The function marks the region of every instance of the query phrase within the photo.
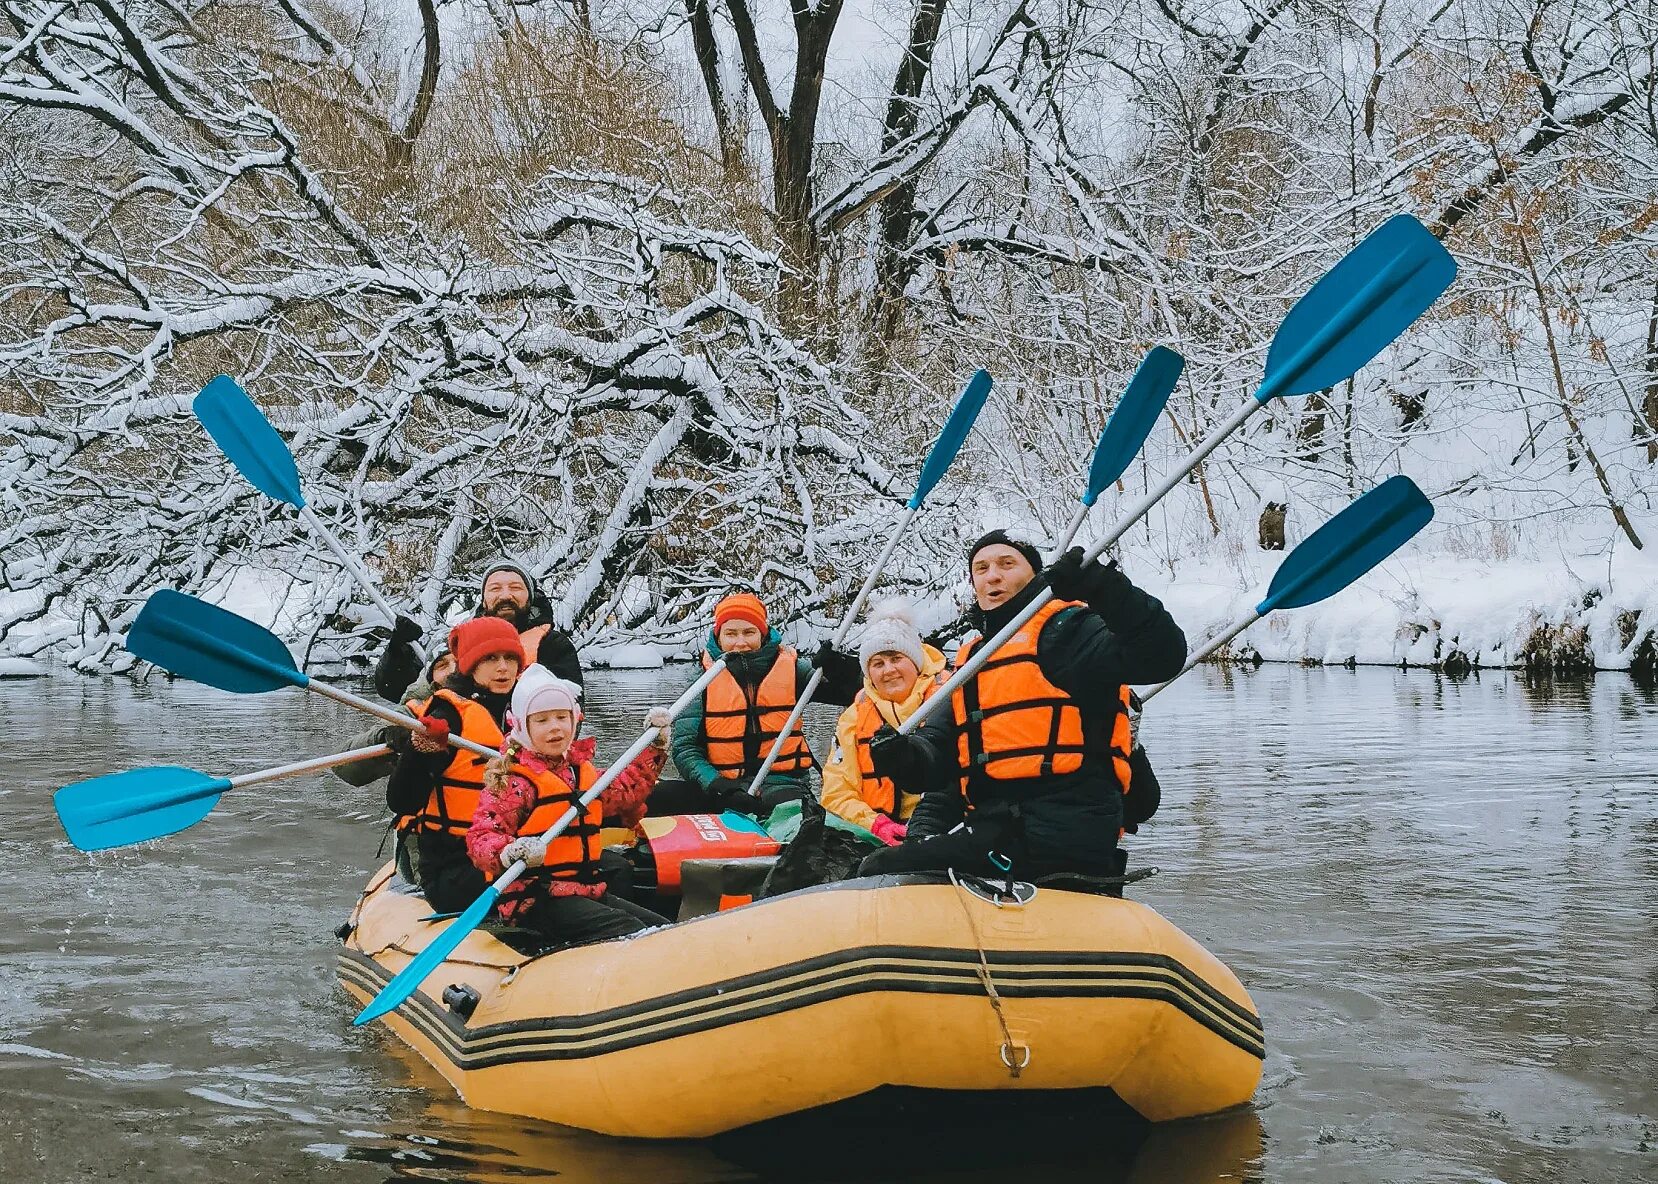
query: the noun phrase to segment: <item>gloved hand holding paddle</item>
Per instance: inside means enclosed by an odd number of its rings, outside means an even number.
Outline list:
[[[1109,618],[1126,593],[1132,593],[1133,587],[1114,559],[1104,562],[1086,560],[1083,548],[1077,545],[1069,550],[1046,570],[1046,582],[1056,599],[1083,602],[1102,616]]]

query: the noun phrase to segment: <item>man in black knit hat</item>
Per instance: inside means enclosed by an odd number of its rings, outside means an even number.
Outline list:
[[[1033,878],[1064,871],[1110,877],[1121,871],[1117,842],[1122,824],[1130,748],[1126,684],[1157,682],[1177,674],[1187,654],[1184,634],[1158,600],[1135,587],[1113,562],[1084,564],[1082,548],[1074,548],[1049,569],[1044,582],[1041,553],[1033,544],[996,529],[975,542],[967,555],[980,635],[961,646],[957,665],[1023,610],[1045,585],[1054,591],[1053,598],[911,736],[885,728],[874,737],[870,752],[874,769],[906,792],[923,794],[901,846],[878,851],[863,861],[861,875],[952,868],[971,874]]]
[[[578,655],[569,637],[553,624],[553,608],[525,567],[502,557],[485,568],[473,617],[497,616],[509,621],[518,630],[528,663],[542,665],[561,678],[583,686],[583,674]],[[411,644],[422,636],[419,624],[400,615],[393,629],[390,644],[375,667],[374,680],[376,690],[386,699],[397,701],[410,697],[410,692],[429,692],[430,688],[414,685],[421,673],[421,663]]]

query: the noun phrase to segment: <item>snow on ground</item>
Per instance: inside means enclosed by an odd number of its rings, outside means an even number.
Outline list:
[[[1272,613],[1232,643],[1233,655],[1258,654],[1264,661],[1435,667],[1449,660],[1483,668],[1523,666],[1528,647],[1558,651],[1563,644],[1597,669],[1622,670],[1658,645],[1658,553],[1620,552],[1613,558],[1559,555],[1549,558],[1475,559],[1411,546],[1353,585],[1317,605]],[[1228,546],[1211,559],[1179,561],[1173,574],[1144,554],[1129,554],[1124,563],[1132,579],[1162,599],[1186,631],[1192,648],[1249,612],[1262,598],[1284,553]],[[284,572],[246,567],[208,591],[207,598],[293,639],[290,627],[308,604],[313,588]],[[32,677],[47,673],[41,663],[13,654],[39,654],[45,643],[75,634],[77,622],[55,611],[14,628],[0,647],[0,677]],[[687,647],[648,637],[617,641],[611,634],[604,644],[583,648],[582,661],[593,668],[652,669],[687,657]],[[342,673],[346,669],[334,646],[314,646],[306,662],[312,673]],[[955,606],[922,599],[913,608],[924,631],[950,620]],[[807,628],[790,641],[810,646],[823,634]]]
[[[1233,643],[1235,651],[1247,645],[1267,661],[1426,666],[1442,663],[1456,654],[1478,667],[1520,666],[1541,625],[1555,635],[1582,630],[1582,642],[1597,669],[1628,669],[1641,646],[1658,632],[1658,555],[1620,553],[1609,568],[1605,560],[1526,560],[1484,561],[1406,551],[1323,603],[1269,614]],[[1129,565],[1130,576],[1161,598],[1185,629],[1193,647],[1250,612],[1264,595],[1282,553],[1248,552],[1223,564],[1182,563],[1176,579]]]

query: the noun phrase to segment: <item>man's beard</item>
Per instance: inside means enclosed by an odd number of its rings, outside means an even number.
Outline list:
[[[511,600],[503,600],[492,606],[486,606],[486,614],[495,616],[515,622],[521,617],[527,606],[521,606]]]

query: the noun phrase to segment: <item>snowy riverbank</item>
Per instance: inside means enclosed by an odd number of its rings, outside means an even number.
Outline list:
[[[1658,665],[1658,555],[1620,554],[1609,567],[1604,558],[1483,561],[1407,550],[1329,600],[1310,607],[1274,613],[1242,634],[1222,656],[1235,660],[1444,668],[1547,668],[1562,671],[1653,669]],[[1180,562],[1174,575],[1131,556],[1127,568],[1136,581],[1163,599],[1185,629],[1193,647],[1251,610],[1263,595],[1283,554],[1252,549],[1237,549],[1222,560]],[[78,623],[52,612],[13,630],[0,647],[0,678],[42,675],[49,661],[89,671],[125,671],[131,659],[107,633],[89,648],[80,643]],[[307,598],[287,574],[243,572],[208,597],[284,634]],[[582,650],[584,662],[593,667],[644,668],[694,657],[687,644],[608,634]],[[310,646],[306,669],[319,675],[362,671],[339,661],[335,646],[320,638]],[[924,626],[943,625],[954,615],[946,605],[919,605]],[[830,626],[808,631],[814,639]],[[306,647],[290,636],[299,655]]]
[[[1658,556],[1620,554],[1609,569],[1605,559],[1481,561],[1409,554],[1388,562],[1330,600],[1305,608],[1273,613],[1240,636],[1230,649],[1233,657],[1250,660],[1449,668],[1653,669],[1658,655]],[[1183,564],[1175,580],[1134,570],[1135,578],[1162,597],[1195,644],[1251,610],[1263,594],[1282,555],[1257,550],[1224,565]]]

